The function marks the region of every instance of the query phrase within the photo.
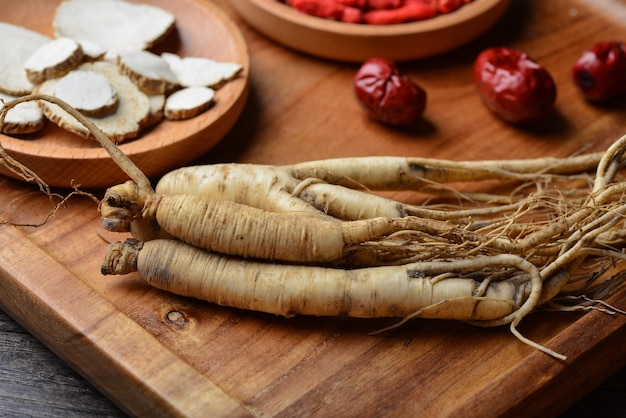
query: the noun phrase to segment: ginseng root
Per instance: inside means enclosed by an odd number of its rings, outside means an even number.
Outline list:
[[[37,95],[6,104],[0,112],[0,129],[8,108],[26,100],[45,100],[59,105],[86,126],[132,180],[109,189],[100,205],[103,227],[113,231],[131,231],[135,238],[153,240],[112,246],[101,270],[107,274],[121,274],[136,270],[156,287],[225,305],[284,315],[346,315],[358,317],[404,317],[403,322],[414,317],[457,319],[484,326],[509,324],[517,338],[559,358],[563,357],[525,339],[514,328],[530,311],[561,296],[585,297],[596,290],[605,297],[625,284],[622,276],[604,277],[626,258],[626,181],[620,178],[626,147],[626,135],[618,140],[605,152],[558,159],[546,158],[527,160],[458,162],[417,158],[381,157],[331,160],[273,167],[244,164],[230,164],[181,169],[165,176],[154,190],[144,174],[84,116],[55,98]],[[3,153],[1,162],[47,189],[37,176]],[[409,203],[394,200],[374,191],[401,191],[413,191],[419,198]]]
[[[537,303],[541,288],[541,278],[535,266],[517,256],[503,255],[448,262],[411,263],[406,265],[345,269],[279,264],[248,260],[209,252],[176,240],[155,240],[143,243],[134,239],[111,244],[102,268],[103,274],[125,274],[136,270],[147,281],[156,287],[178,294],[195,297],[222,305],[275,314],[288,317],[296,315],[345,316],[358,318],[403,317],[420,312],[420,317],[482,321],[499,321],[503,324],[511,322],[511,314],[523,305],[526,312]],[[485,269],[484,278],[475,279],[463,277],[470,266]],[[436,276],[444,274],[446,279],[437,280]],[[536,289],[532,298],[528,301],[534,285]]]
[[[152,286],[177,294],[197,298],[224,306],[269,313],[290,317],[295,315],[340,316],[359,318],[418,318],[453,319],[491,326],[511,324],[511,329],[520,339],[549,354],[561,358],[560,354],[527,340],[516,331],[515,327],[523,317],[534,309],[540,300],[542,280],[538,270],[534,265],[517,256],[507,255],[441,262],[412,263],[407,265],[375,267],[348,270],[313,266],[283,265],[242,259],[209,252],[176,240],[154,240],[144,243],[134,239],[110,244],[101,269],[103,274],[127,274],[135,271]]]
[[[133,181],[108,189],[101,206],[102,223],[105,229],[118,232],[129,231],[131,222],[139,219],[146,220],[154,219],[163,230],[175,237],[195,246],[220,253],[245,257],[307,263],[320,263],[339,262],[349,256],[353,260],[367,260],[367,257],[354,257],[360,251],[372,255],[377,249],[370,243],[402,231],[422,232],[463,243],[463,235],[471,234],[461,229],[415,217],[397,218],[387,218],[383,217],[346,222],[330,217],[311,217],[288,213],[271,212],[229,201],[203,196],[184,194],[164,194],[144,193]],[[396,262],[407,254],[401,246],[384,246],[384,251],[388,258]]]
[[[422,158],[380,157],[345,158],[306,162],[287,166],[276,166],[234,163],[184,167],[165,174],[155,187],[158,194],[175,194],[180,193],[210,196],[276,212],[296,212],[302,215],[318,215],[316,209],[340,219],[351,220],[383,216],[400,217],[427,213],[427,208],[363,193],[361,191],[390,191],[433,192],[433,186],[452,183],[467,183],[491,180],[537,181],[564,178],[576,178],[596,168],[603,153],[594,153],[566,158],[544,158],[520,160],[494,160],[462,162]],[[430,210],[430,215],[448,219],[455,217],[448,212],[443,213]],[[461,217],[473,216],[473,212],[466,211]]]

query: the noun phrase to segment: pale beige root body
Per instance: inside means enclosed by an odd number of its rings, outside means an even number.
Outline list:
[[[163,194],[145,193],[131,181],[108,189],[101,204],[102,225],[107,230],[119,232],[133,230],[131,226],[138,221],[154,226],[153,220],[168,234],[195,246],[220,253],[245,257],[308,263],[322,263],[337,262],[349,256],[354,260],[363,258],[354,258],[354,253],[360,250],[370,255],[376,251],[369,246],[358,247],[370,241],[381,239],[401,231],[423,231],[461,242],[468,232],[414,217],[402,218],[375,218],[358,221],[342,221],[329,217],[307,217],[292,213],[276,213],[229,201],[203,196],[179,194]],[[398,253],[402,258],[406,252],[398,247]],[[390,247],[385,251],[393,253],[396,248]],[[395,259],[391,253],[389,259]]]
[[[156,188],[160,193],[204,193],[223,198],[230,196],[237,198],[239,202],[254,206],[259,203],[263,204],[262,193],[248,201],[244,193],[235,193],[231,190],[221,190],[233,182],[242,185],[249,177],[249,184],[263,187],[263,189],[280,189],[291,194],[300,182],[309,179],[315,179],[326,183],[345,186],[354,189],[362,189],[379,191],[392,190],[405,190],[414,191],[436,184],[501,179],[534,180],[542,176],[575,174],[594,170],[602,156],[602,152],[566,158],[545,158],[510,160],[457,161],[410,157],[379,156],[375,157],[340,158],[299,163],[291,165],[277,166],[232,163],[185,167],[169,172],[161,178]]]
[[[255,197],[254,190],[243,201],[263,201],[263,190],[274,193],[286,202],[302,202],[304,210],[290,211],[289,204],[276,207],[288,210],[268,211],[235,202],[189,195],[177,196],[155,194],[149,180],[93,122],[54,97],[41,94],[14,100],[0,109],[0,128],[9,109],[24,101],[41,100],[57,104],[88,128],[132,181],[110,189],[101,205],[104,225],[110,230],[128,230],[136,219],[153,225],[173,223],[172,230],[202,240],[207,233],[214,242],[231,245],[241,238],[252,239],[237,248],[242,256],[272,258],[279,252],[299,253],[296,243],[309,247],[332,245],[323,249],[324,258],[310,249],[305,263],[282,265],[236,258],[248,266],[271,266],[279,279],[277,287],[267,289],[269,299],[275,302],[285,297],[295,300],[290,292],[304,292],[295,306],[306,313],[319,314],[306,310],[311,299],[323,305],[330,297],[336,307],[320,310],[330,315],[344,314],[360,303],[355,299],[344,305],[347,295],[359,294],[364,304],[373,299],[381,304],[377,311],[402,315],[394,308],[384,307],[385,299],[391,300],[387,306],[396,304],[396,295],[384,293],[397,285],[382,279],[370,279],[365,273],[363,288],[354,272],[369,271],[351,266],[335,280],[344,280],[344,291],[328,295],[325,290],[312,287],[313,279],[303,279],[306,290],[289,288],[280,272],[284,268],[295,278],[301,269],[326,277],[327,260],[352,250],[377,246],[379,236],[385,250],[410,240],[408,249],[421,257],[415,272],[397,276],[397,281],[430,277],[430,284],[453,283],[458,279],[473,281],[459,294],[434,297],[425,301],[434,305],[415,305],[405,311],[405,321],[413,317],[439,317],[460,319],[486,327],[510,323],[512,332],[526,342],[515,329],[520,320],[541,303],[550,302],[552,297],[573,294],[565,286],[580,284],[575,291],[584,296],[595,290],[594,285],[602,286],[601,299],[615,293],[625,277],[601,277],[616,270],[614,265],[624,260],[626,205],[626,182],[617,175],[624,162],[626,136],[621,138],[605,153],[557,160],[547,159],[494,162],[455,163],[431,160],[436,170],[424,170],[421,163],[415,165],[426,177],[400,175],[381,158],[358,160],[304,163],[295,171],[286,172],[291,186],[274,186],[272,181],[258,187],[259,195]],[[510,190],[511,182],[502,183],[504,193],[517,194],[516,204],[502,212],[490,223],[463,226],[457,215],[472,217],[465,209],[466,198],[453,211],[452,221],[426,216],[375,218],[349,222],[338,220],[299,198],[305,190],[320,192],[314,185],[348,188],[352,183],[367,190],[369,176],[374,176],[371,186],[397,178],[401,187],[437,184],[447,181],[477,181],[483,179],[512,179],[535,184],[536,194],[519,189]],[[223,277],[214,289],[227,295],[244,295],[246,305],[237,305],[239,299],[230,299],[235,306],[264,310],[264,305],[255,305],[248,299],[264,299],[258,280],[248,279],[235,285],[242,286],[237,292],[227,288],[239,265],[227,272],[222,261],[209,263],[210,277]],[[182,264],[159,263],[159,271],[166,274],[175,264],[179,280],[170,290],[184,295],[207,298],[202,284],[187,285],[184,278],[195,264],[208,265],[204,258],[209,252],[178,241],[166,244],[189,249],[192,257]],[[472,300],[472,313],[482,309],[494,299],[513,308],[494,319],[450,312],[437,305],[449,305],[464,300]],[[34,181],[51,196],[50,190],[35,174],[3,152],[0,146],[3,163],[22,177]],[[303,225],[313,229],[325,221],[334,232],[318,234],[316,238],[291,226],[279,228],[287,216],[300,219]],[[251,220],[268,213],[277,230],[266,231],[265,221]],[[554,180],[572,181],[570,189],[556,189]],[[280,179],[282,167],[263,175],[270,180]],[[259,235],[269,235],[277,247],[253,249],[270,243]],[[491,293],[511,285],[518,288],[498,295]],[[345,293],[346,283],[359,287],[359,292]],[[376,273],[403,266],[371,267]],[[289,315],[294,309],[292,304],[278,312]],[[581,172],[597,167],[595,178]],[[327,168],[337,166],[338,173],[329,175]],[[165,250],[158,250],[158,256],[168,260]],[[382,286],[380,293],[372,293],[372,287]],[[524,302],[517,299],[522,293],[528,295]],[[380,163],[382,171],[370,169]],[[478,201],[477,207],[482,210],[484,201]],[[485,206],[499,207],[498,201]],[[333,287],[322,281],[321,288]],[[436,206],[438,216],[445,211]],[[310,237],[316,241],[309,242],[301,237]],[[357,161],[354,167],[342,166]],[[217,221],[210,218],[218,212]]]
[[[393,157],[393,156],[342,158],[306,162],[285,166],[293,176],[299,179],[315,178],[331,184],[343,185],[352,188],[364,188],[370,190],[415,190],[434,184],[465,182],[471,182],[494,179],[534,180],[541,175],[562,175],[594,170],[603,153],[596,153],[564,158],[552,158],[548,157],[532,159],[505,160],[457,161],[411,157]]]
[[[516,312],[523,306],[523,313],[531,310],[541,290],[532,287],[539,282],[536,268],[518,257],[506,255],[465,260],[433,262],[348,270],[311,266],[281,265],[258,261],[252,261],[208,252],[175,240],[155,240],[143,243],[135,240],[129,240],[124,243],[115,243],[110,246],[102,268],[104,274],[125,274],[136,270],[151,285],[176,294],[193,297],[221,305],[281,315],[345,316],[359,318],[406,317],[415,314],[419,317],[471,321],[500,321],[504,324],[514,320]],[[462,277],[469,264],[479,265],[487,272],[492,267],[494,278],[508,268],[511,277],[506,280],[489,282]],[[435,277],[446,273],[445,279]],[[489,280],[486,273],[482,277]]]
[[[436,186],[449,183],[470,182],[499,179],[525,181],[536,181],[541,178],[550,179],[568,175],[578,175],[594,169],[601,157],[601,152],[568,158],[543,158],[523,160],[494,160],[463,162],[418,158],[392,157],[372,157],[344,158],[306,162],[292,165],[276,166],[232,163],[185,167],[170,172],[163,176],[155,188],[159,194],[180,193],[205,195],[236,202],[263,209],[280,212],[292,211],[305,215],[324,213],[343,220],[354,220],[385,216],[390,217],[421,216],[426,218],[444,220],[462,224],[473,218],[514,210],[517,206],[508,196],[500,197],[491,195],[481,196],[469,194],[463,197],[475,200],[490,200],[494,206],[487,208],[471,208],[466,210],[446,211],[409,204],[370,193],[374,191],[416,191],[432,192]],[[449,189],[450,194],[455,195],[455,190]]]
[[[228,163],[203,166],[194,166],[177,169],[165,174],[157,184],[154,191],[159,194],[177,194],[181,193],[203,195],[234,202],[278,213],[289,212],[297,213],[303,216],[325,216],[321,212],[292,194],[300,181],[282,167],[277,166],[246,164],[232,164]]]

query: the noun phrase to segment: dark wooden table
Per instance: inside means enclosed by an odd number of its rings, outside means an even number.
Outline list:
[[[425,64],[407,65],[410,73],[424,81],[434,94],[429,109],[428,120],[433,123],[414,137],[386,130],[375,124],[365,121],[357,111],[351,96],[337,94],[337,86],[348,86],[354,68],[321,62],[286,51],[267,41],[239,22],[244,30],[254,56],[253,86],[251,99],[240,123],[234,129],[230,140],[241,140],[230,148],[222,147],[205,160],[284,162],[288,159],[320,158],[357,154],[380,154],[391,149],[396,153],[448,157],[456,151],[473,160],[488,155],[494,158],[505,158],[514,155],[565,155],[580,151],[581,144],[603,148],[608,140],[624,134],[624,106],[603,111],[588,108],[579,101],[571,85],[562,82],[560,107],[562,119],[554,121],[554,128],[539,132],[513,130],[493,119],[478,102],[465,78],[457,76],[464,73],[479,46],[490,44],[486,41],[465,49],[454,59],[441,58]],[[21,327],[2,313],[0,322],[0,416],[46,416],[50,417],[87,416],[123,416],[122,412]],[[619,13],[625,9],[624,2],[605,0],[597,2],[589,0],[573,2],[561,0],[548,2],[519,0],[515,2],[505,20],[496,30],[503,43],[514,28],[517,36],[509,42],[522,47],[532,48],[549,67],[557,70],[562,81],[568,72],[558,63],[571,62],[574,41],[587,44],[591,33],[601,33],[609,24],[620,27],[622,35],[626,35]],[[242,341],[264,354],[260,360],[268,362],[266,368],[259,368],[245,355],[236,358],[237,367],[246,370],[278,370],[277,380],[298,374],[289,368],[280,369],[279,354],[289,353],[292,348],[285,348],[284,336],[296,334],[295,326],[266,317],[250,315],[204,305],[199,309],[187,309],[198,317],[198,324],[205,324],[210,313],[243,325],[230,346],[220,347],[219,354],[211,345],[214,334],[206,332],[207,341],[197,338],[203,351],[196,359],[191,337],[179,338],[179,334],[156,321],[148,323],[150,329],[166,347],[189,356],[178,363],[200,363],[198,374],[207,372],[205,357],[214,362],[212,371],[218,375],[210,377],[221,385],[228,385],[229,395],[238,400],[245,396],[254,397],[259,393],[269,393],[264,386],[251,388],[241,396],[236,390],[254,380],[243,373],[238,375],[239,380],[227,380],[220,375],[232,376],[233,368],[219,362],[224,354]],[[600,356],[592,352],[593,363],[576,351],[588,341],[576,334],[569,339],[568,353],[573,352],[574,368],[566,368],[567,379],[558,381],[551,389],[563,389],[569,397],[560,392],[562,403],[552,402],[550,390],[539,393],[540,401],[564,407],[579,398],[607,374],[593,374],[594,369],[618,373],[570,408],[565,416],[626,416],[626,370],[619,371],[625,362],[615,363],[625,355],[609,348]],[[87,348],[76,361],[86,374],[91,372],[90,381],[105,386],[119,397],[129,394],[136,398],[133,388],[120,387],[123,383],[119,376],[102,380],[107,368],[93,366],[98,359],[85,355],[101,348],[95,343],[110,342],[109,347],[118,348],[129,340],[127,330],[135,331],[137,324],[129,324],[128,316],[142,324],[142,320],[160,309],[152,296],[138,301],[136,293],[120,296],[112,286],[106,295],[125,309],[137,309],[128,314],[124,310],[114,317],[118,322],[123,321],[119,339],[105,340],[107,321],[89,322],[89,337],[102,330],[94,344],[74,345],[77,333],[64,333],[67,338],[66,353],[58,352],[70,359],[79,350]],[[517,358],[522,366],[530,364],[547,364],[547,368],[537,367],[537,371],[554,373],[555,363],[528,351],[512,338],[501,338],[496,331],[474,341],[475,347],[485,348],[490,341],[505,341],[497,350],[506,350]],[[50,331],[50,324],[45,321],[48,305],[33,314],[32,305],[20,306],[16,310],[23,315],[21,320],[53,344],[60,327]],[[329,377],[318,384],[319,390],[330,388],[327,383],[353,382],[350,386],[359,389],[366,386],[371,389],[378,376],[352,370],[360,365],[355,360],[341,370],[348,374],[344,380],[331,380],[339,374],[326,370]],[[76,239],[81,233],[57,216],[59,230],[51,228],[38,235],[36,244],[55,242],[57,235],[67,234]],[[93,208],[77,203],[73,221],[83,218],[91,233],[100,223],[91,214]],[[281,410],[286,414],[320,399],[313,397],[299,404],[298,394],[290,394],[286,390],[279,393],[280,399],[291,402],[292,410]],[[92,295],[100,290],[100,278],[90,274],[79,289],[82,293]],[[96,271],[100,261],[88,257],[73,264],[77,275],[84,271]],[[70,303],[64,313],[70,313],[69,317],[55,318],[78,322],[83,330],[80,320],[91,312],[79,310]],[[283,65],[288,87],[273,95],[278,90],[270,88],[277,82],[275,74],[278,65]],[[384,358],[387,364],[397,364],[401,359],[391,357],[395,352],[378,346],[375,361]],[[268,343],[254,345],[251,330],[259,328],[262,323],[265,335],[274,338]],[[456,372],[454,360],[467,353],[449,343],[446,347],[451,353],[448,373]],[[562,30],[573,39],[557,47],[544,39],[555,41],[549,35]],[[457,100],[475,113],[450,114],[450,100]],[[424,323],[422,340],[439,336],[431,324]],[[493,395],[493,381],[476,371],[475,379],[490,380],[481,395]],[[244,399],[250,404],[261,404],[258,410],[274,400],[268,394],[266,398]],[[335,324],[312,328],[306,333],[333,333]],[[370,392],[351,393],[369,404],[370,396],[380,395],[380,389]],[[498,353],[491,353],[492,358],[480,360],[491,367],[503,362]],[[396,385],[410,384],[412,376],[404,374],[398,369]],[[350,110],[350,117],[339,117],[337,113],[324,113],[329,109]],[[129,381],[136,369],[121,369],[121,377]],[[611,7],[617,12],[595,15],[597,7]],[[68,264],[63,248],[54,248],[62,262]],[[488,137],[496,137],[508,147],[493,146]],[[420,354],[417,342],[405,359]],[[520,385],[516,379],[497,380],[511,386]],[[143,360],[154,360],[154,352],[145,350]],[[609,352],[615,360],[610,364],[601,363]],[[458,391],[470,392],[477,387],[463,385]],[[110,315],[112,309],[103,303],[97,306]],[[542,374],[526,373],[532,383]],[[338,391],[324,396],[336,396],[332,400],[341,399],[342,393]],[[152,348],[157,345],[151,335],[146,346]],[[56,296],[67,290],[45,289]],[[453,339],[455,332],[446,331],[443,337]],[[306,348],[312,351],[319,349],[320,345],[311,344]],[[624,347],[623,338],[610,341]],[[121,361],[130,358],[133,353],[124,352]],[[445,398],[439,404],[453,402],[455,398]],[[37,274],[35,284],[46,279]],[[483,403],[484,408],[493,408],[493,403]],[[320,132],[321,123],[329,128]],[[162,353],[160,359],[172,360]],[[226,0],[214,1],[225,6]],[[415,394],[423,389],[414,386]],[[419,367],[417,360],[409,366]],[[312,377],[307,374],[301,379],[308,380]],[[314,90],[320,94],[306,95]],[[477,332],[463,329],[466,334]],[[469,92],[464,96],[459,96],[459,92]],[[34,244],[24,246],[32,250]]]
[[[107,398],[95,389],[78,374],[6,314],[0,310],[0,416],[22,417],[39,416],[66,418],[77,417],[124,417],[127,416]],[[603,417],[626,417],[626,370],[624,368],[562,414],[560,418],[568,418],[598,416],[600,410]]]

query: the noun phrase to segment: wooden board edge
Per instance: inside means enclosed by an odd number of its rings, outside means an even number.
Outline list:
[[[626,307],[626,289],[622,289],[606,302],[623,312],[612,314],[597,311],[588,312],[545,344],[552,349],[567,356],[565,362],[555,359],[542,352],[534,351],[527,358],[482,389],[480,393],[455,411],[461,415],[514,417],[524,415],[557,416],[608,378],[626,365],[626,358],[623,354],[626,350],[626,317],[623,313]],[[527,382],[523,386],[518,382]]]
[[[165,347],[147,331],[46,253],[13,227],[4,226],[0,240],[0,266],[0,291],[0,306],[3,310],[126,412],[134,416],[170,417],[181,416],[217,417],[226,416],[248,416],[252,414],[208,378]],[[46,277],[37,277],[42,268],[49,273]]]

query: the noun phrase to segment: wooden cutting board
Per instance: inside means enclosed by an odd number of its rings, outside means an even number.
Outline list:
[[[301,317],[289,319],[226,308],[152,289],[136,275],[104,277],[98,272],[109,240],[120,240],[120,236],[102,231],[95,201],[74,196],[44,226],[0,227],[0,306],[131,415],[150,416],[460,416],[555,415],[626,364],[626,315],[537,312],[519,326],[524,335],[568,357],[560,362],[517,341],[506,328],[483,329],[448,321],[418,320],[386,334],[373,336],[369,332],[391,324],[392,320],[355,320]],[[251,56],[251,88],[248,102],[238,123],[217,148],[197,160],[203,163],[229,161],[279,164],[333,157],[377,155],[412,155],[466,160],[558,156],[603,150],[626,132],[626,101],[596,108],[581,99],[570,80],[571,63],[591,44],[602,39],[626,39],[626,3],[591,0],[514,1],[502,21],[477,42],[444,56],[401,66],[430,93],[424,121],[412,130],[395,130],[366,119],[354,100],[350,84],[357,66],[319,60],[287,50],[258,35],[235,16],[226,0],[214,1],[234,18],[246,38]],[[470,70],[473,59],[483,47],[504,44],[526,50],[552,73],[558,85],[557,111],[546,124],[525,130],[497,121],[483,106],[473,88]],[[9,179],[0,180],[0,205],[3,217],[30,225],[43,222],[52,205],[36,188]],[[626,294],[622,292],[607,301],[626,310]]]

